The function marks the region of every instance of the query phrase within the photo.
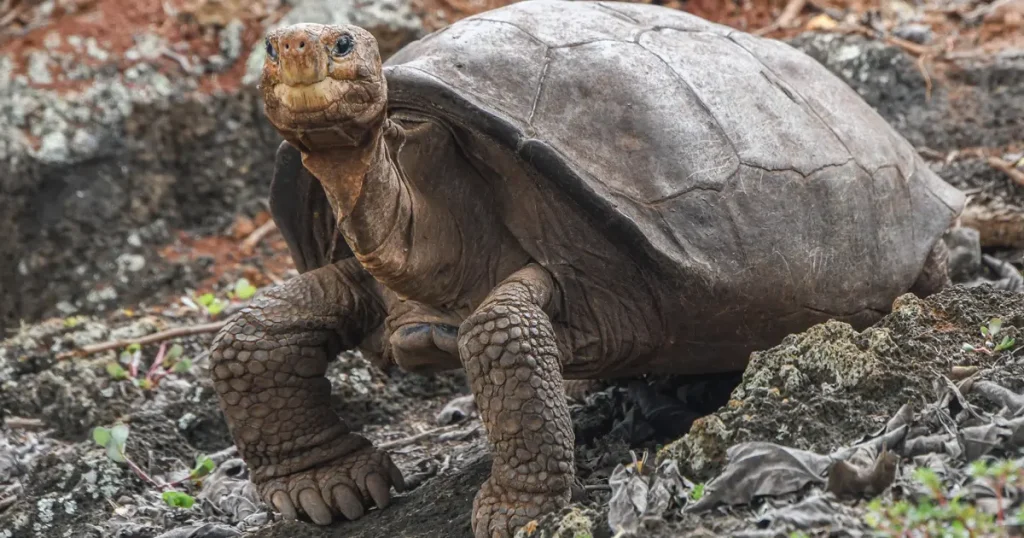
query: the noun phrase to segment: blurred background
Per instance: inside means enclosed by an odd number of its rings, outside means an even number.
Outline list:
[[[264,120],[254,85],[262,59],[260,43],[267,28],[298,21],[352,22],[374,32],[385,54],[452,21],[507,3],[503,0],[0,0],[0,309],[0,327],[9,332],[25,321],[103,312],[141,303],[150,306],[230,286],[243,276],[258,287],[287,277],[292,266],[268,219],[265,200],[278,136]],[[986,245],[1019,248],[1020,142],[1024,131],[1023,2],[955,0],[667,0],[666,4],[743,30],[785,39],[814,56],[853,86],[928,157],[946,179],[972,192],[972,211]]]

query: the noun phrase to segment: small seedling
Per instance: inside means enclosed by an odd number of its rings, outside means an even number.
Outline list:
[[[981,325],[980,330],[982,336],[985,340],[984,344],[980,347],[964,342],[961,348],[965,351],[975,351],[990,355],[1011,349],[1015,344],[1015,338],[1006,335],[996,344],[997,337],[1001,330],[1003,322],[1001,318],[997,317],[993,317],[985,324]]]
[[[705,490],[705,483],[697,483],[693,488],[690,493],[690,497],[692,501],[698,501],[704,496]]]
[[[210,316],[214,317],[224,310],[226,303],[218,298],[212,293],[206,293],[196,298],[196,302],[205,309]]]
[[[171,507],[191,508],[195,500],[187,493],[173,489],[187,482],[193,482],[196,486],[201,486],[201,479],[214,471],[215,465],[212,459],[202,454],[196,458],[196,464],[185,478],[168,483],[158,482],[154,479],[126,455],[125,447],[129,432],[129,427],[124,424],[118,424],[110,428],[96,427],[92,431],[92,436],[95,443],[106,449],[107,456],[113,461],[127,464],[137,476],[145,482],[162,491],[162,500]]]
[[[184,350],[180,344],[174,343],[168,351],[166,343],[162,343],[156,356],[143,378],[139,376],[139,365],[141,361],[141,345],[133,343],[126,348],[121,354],[118,362],[108,363],[105,368],[109,376],[115,380],[131,380],[134,385],[145,390],[150,390],[156,388],[164,377],[171,373],[181,374],[188,372],[192,365],[191,360],[183,356]]]
[[[246,300],[252,297],[256,293],[257,288],[251,284],[249,280],[243,277],[236,281],[235,285],[232,291],[228,292],[229,298],[242,300]]]
[[[886,506],[877,498],[870,502],[865,520],[868,525],[882,532],[887,536],[938,536],[949,537],[1006,536],[1007,524],[1017,525],[1024,511],[1019,511],[1010,517],[1006,517],[1004,503],[1004,488],[1018,488],[1024,485],[1024,471],[1018,463],[1008,460],[990,464],[983,460],[976,460],[970,464],[970,473],[975,479],[987,482],[996,495],[997,512],[994,516],[961,499],[963,489],[952,495],[947,493],[938,474],[933,469],[919,468],[914,471],[914,479],[925,487],[926,494],[915,501],[904,499]]]

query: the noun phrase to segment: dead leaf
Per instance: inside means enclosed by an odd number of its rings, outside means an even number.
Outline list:
[[[808,21],[805,28],[809,31],[826,31],[835,29],[838,25],[837,21],[825,13],[821,13]]]
[[[894,481],[899,461],[898,455],[883,448],[869,467],[862,467],[850,461],[839,461],[834,464],[829,472],[826,490],[838,496],[850,495],[872,497],[881,493]]]

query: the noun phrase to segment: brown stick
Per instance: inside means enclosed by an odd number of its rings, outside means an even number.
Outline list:
[[[4,422],[6,426],[11,429],[28,430],[39,430],[45,428],[46,424],[43,420],[35,418],[17,417],[7,417]]]
[[[806,5],[806,0],[790,0],[786,5],[776,22],[776,25],[780,28],[784,29],[790,26],[796,18],[803,10]]]
[[[58,355],[58,361],[75,356],[85,356],[105,351],[126,347],[132,344],[146,345],[178,337],[209,333],[215,332],[224,326],[225,321],[217,321],[203,324],[174,328],[151,334],[137,339],[125,340],[117,340],[89,345]]]
[[[459,427],[465,426],[465,423],[454,423],[429,430],[400,439],[377,444],[376,447],[382,450],[405,446],[416,442],[422,439],[435,436],[459,429]]]
[[[242,242],[241,247],[244,252],[251,252],[260,242],[267,235],[276,229],[276,224],[273,219],[269,219],[257,228]]]
[[[1024,171],[1018,170],[1014,165],[1014,164],[997,157],[992,156],[987,159],[989,165],[1007,174],[1014,182],[1023,187],[1024,187]]]
[[[779,17],[771,24],[765,27],[756,30],[752,33],[758,36],[762,36],[771,32],[789,27],[806,6],[807,0],[789,0]]]

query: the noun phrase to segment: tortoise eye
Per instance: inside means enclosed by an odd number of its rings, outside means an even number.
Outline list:
[[[265,40],[265,46],[267,55],[272,59],[276,61],[277,59],[277,53],[268,36]]]
[[[354,41],[351,35],[345,34],[339,37],[332,51],[336,56],[344,56],[350,53],[354,47]]]

